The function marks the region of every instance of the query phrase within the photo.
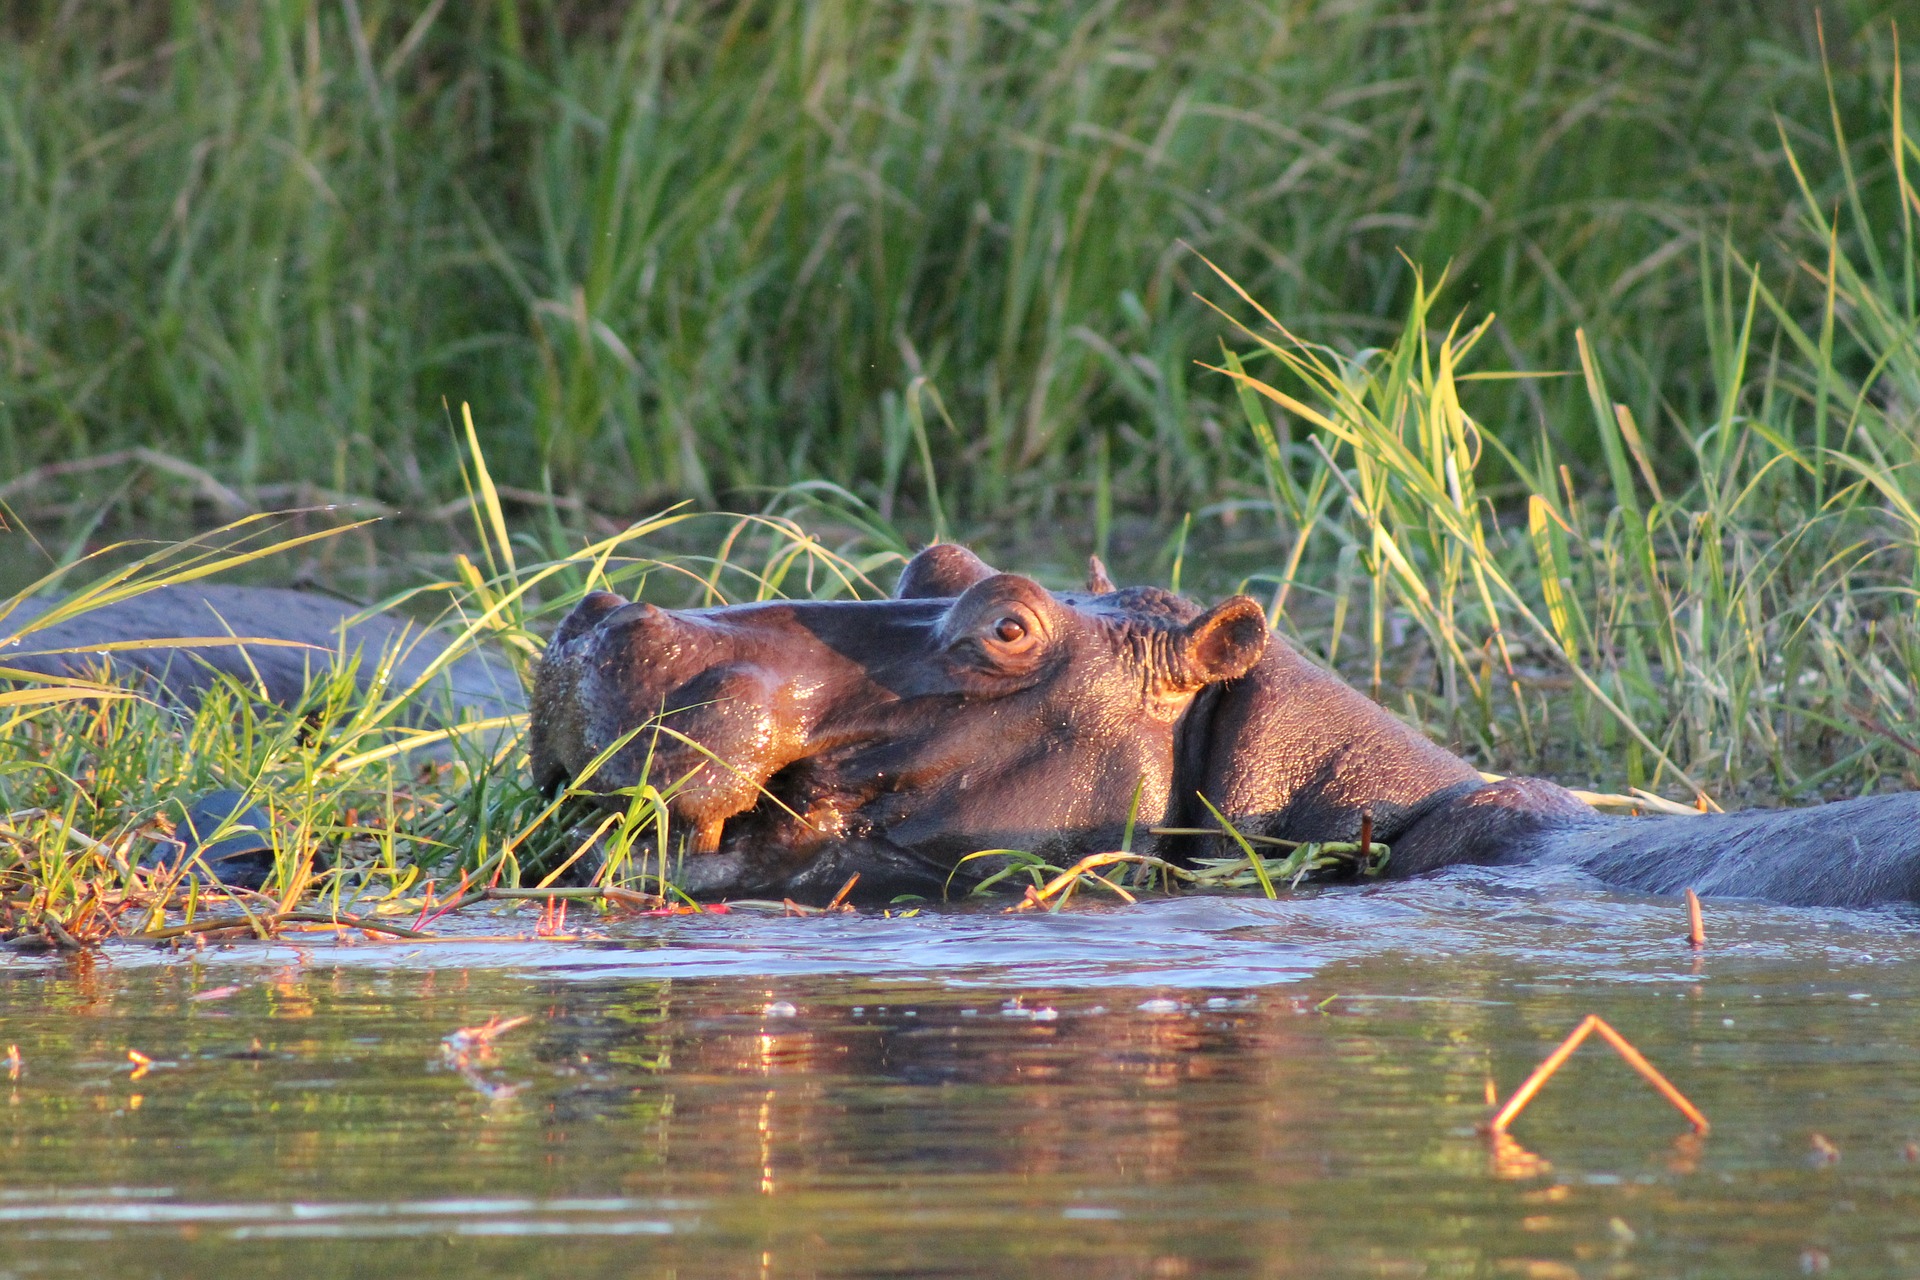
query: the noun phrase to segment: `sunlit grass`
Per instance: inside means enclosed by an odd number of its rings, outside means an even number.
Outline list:
[[[243,680],[221,677],[192,711],[131,687],[13,672],[0,713],[0,927],[10,935],[74,946],[118,936],[174,941],[207,932],[265,933],[336,920],[382,934],[414,938],[431,922],[476,903],[572,900],[667,911],[688,901],[673,885],[680,849],[668,840],[668,800],[684,779],[645,777],[628,789],[625,812],[595,811],[569,791],[550,800],[535,791],[525,769],[524,716],[421,728],[408,716],[440,669],[478,644],[525,666],[545,629],[590,589],[646,590],[681,603],[721,603],[801,592],[827,598],[880,594],[869,573],[901,557],[896,549],[859,537],[847,555],[779,513],[717,517],[672,510],[557,556],[534,555],[509,532],[487,464],[476,448],[467,457],[475,520],[472,556],[457,555],[455,576],[411,588],[383,603],[423,611],[450,643],[442,655],[404,687],[391,679],[394,654],[346,655],[292,707],[274,706]],[[335,533],[274,538],[264,522],[250,518],[190,542],[158,547],[71,593],[60,605],[22,623],[3,624],[18,599],[0,603],[0,648],[92,607],[246,566]],[[187,803],[212,790],[235,788],[270,812],[276,865],[263,893],[210,892],[170,839]],[[670,530],[708,525],[709,554],[675,554],[658,544]],[[84,564],[50,574],[41,586],[85,571]],[[801,508],[825,498],[816,490],[795,498]],[[363,663],[374,670],[364,687],[354,678]],[[573,786],[592,783],[590,764]]]
[[[1237,383],[1261,455],[1283,557],[1266,582],[1279,623],[1296,626],[1328,661],[1358,675],[1376,696],[1465,745],[1489,767],[1538,769],[1620,785],[1797,801],[1920,784],[1920,664],[1920,318],[1913,281],[1916,141],[1906,133],[1897,81],[1881,118],[1892,187],[1875,198],[1847,171],[1836,211],[1806,185],[1800,215],[1819,254],[1790,268],[1818,285],[1818,305],[1794,310],[1779,277],[1727,247],[1702,272],[1704,313],[1724,390],[1720,402],[1693,418],[1666,404],[1668,453],[1656,457],[1638,415],[1616,397],[1585,334],[1575,334],[1576,374],[1604,461],[1600,484],[1582,484],[1546,430],[1529,442],[1504,442],[1472,415],[1484,380],[1517,377],[1484,357],[1490,322],[1444,321],[1428,288],[1418,288],[1399,339],[1385,348],[1352,355],[1302,338],[1229,278],[1224,294],[1244,348],[1219,368]],[[1327,604],[1293,616],[1309,579]],[[1340,646],[1358,629],[1363,669]],[[1760,321],[1771,320],[1770,350],[1754,344]]]

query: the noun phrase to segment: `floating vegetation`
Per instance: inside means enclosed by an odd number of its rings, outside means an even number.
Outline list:
[[[1135,892],[1159,877],[1163,888],[1182,886],[1195,889],[1236,890],[1259,888],[1271,900],[1283,889],[1291,893],[1310,880],[1377,876],[1385,869],[1391,850],[1378,842],[1299,842],[1243,835],[1227,824],[1220,828],[1150,827],[1152,835],[1232,838],[1243,849],[1239,857],[1196,857],[1187,866],[1149,855],[1118,851],[1089,854],[1063,869],[1030,852],[1015,850],[983,850],[962,859],[961,864],[984,858],[1000,859],[1004,865],[983,878],[972,888],[975,895],[985,894],[1009,878],[1023,875],[1030,880],[1020,901],[1006,910],[1061,909],[1082,884],[1094,886],[1129,904],[1136,900]],[[1123,884],[1103,872],[1104,868],[1133,867],[1132,885]],[[1256,843],[1288,849],[1284,856],[1268,856],[1251,847]]]

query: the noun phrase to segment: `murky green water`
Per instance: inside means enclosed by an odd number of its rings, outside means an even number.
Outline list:
[[[24,1067],[0,1086],[0,1277],[29,1276],[1329,1276],[1920,1276],[1920,993],[1920,916],[1712,907],[1710,951],[1695,964],[1677,905],[1528,887],[1482,873],[1281,902],[1191,900],[1068,915],[638,920],[589,945],[446,943],[114,952],[89,962],[9,958],[0,971],[0,1044],[17,1043]],[[1582,1051],[1496,1150],[1477,1132],[1489,1073],[1506,1094],[1584,1013],[1599,1012],[1635,1041],[1714,1121],[1704,1141],[1600,1045]],[[442,1037],[495,1015],[532,1015],[464,1074],[446,1064]],[[155,1060],[137,1079],[127,1049]]]

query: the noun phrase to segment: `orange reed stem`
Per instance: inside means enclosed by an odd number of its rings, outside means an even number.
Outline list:
[[[854,872],[841,887],[826,908],[827,912],[835,910],[843,904],[860,878],[860,872]]]
[[[1546,1058],[1498,1111],[1489,1124],[1490,1132],[1503,1133],[1540,1090],[1591,1033],[1597,1031],[1625,1062],[1688,1118],[1696,1132],[1705,1133],[1710,1128],[1706,1117],[1631,1044],[1599,1016],[1589,1014]]]
[[[1689,917],[1689,943],[1694,950],[1703,950],[1706,944],[1701,904],[1697,894],[1692,888],[1687,888],[1685,892]]]

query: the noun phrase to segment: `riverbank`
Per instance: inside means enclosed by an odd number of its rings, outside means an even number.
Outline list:
[[[1701,804],[1797,803],[1920,786],[1920,303],[1916,299],[1916,146],[1898,83],[1889,80],[1873,136],[1830,144],[1853,160],[1819,167],[1786,130],[1782,163],[1806,181],[1770,253],[1790,254],[1780,267],[1729,239],[1698,250],[1695,338],[1711,355],[1712,395],[1660,394],[1640,408],[1622,388],[1659,363],[1659,350],[1608,354],[1583,327],[1538,365],[1512,361],[1496,318],[1451,308],[1443,279],[1414,270],[1395,331],[1367,349],[1297,325],[1292,313],[1191,253],[1219,353],[1194,370],[1237,415],[1222,422],[1187,404],[1178,420],[1212,439],[1209,465],[1234,482],[1174,519],[1142,511],[1137,483],[1100,464],[1084,521],[1053,520],[1031,554],[1019,519],[978,513],[932,470],[917,511],[895,501],[904,490],[810,480],[771,491],[743,518],[672,504],[637,522],[586,496],[503,486],[483,448],[486,404],[461,421],[457,495],[436,502],[428,572],[387,573],[377,537],[351,525],[335,491],[289,522],[249,515],[214,536],[158,546],[99,546],[103,525],[138,528],[176,482],[243,510],[280,491],[231,485],[207,468],[134,453],[97,470],[34,471],[10,496],[9,563],[45,566],[35,591],[91,583],[97,599],[185,574],[267,572],[340,583],[353,553],[374,562],[349,593],[405,607],[525,666],[568,605],[597,583],[673,605],[785,595],[832,597],[882,594],[901,555],[935,532],[968,538],[1001,563],[1064,587],[1087,550],[1111,552],[1124,577],[1209,595],[1250,590],[1305,650],[1492,773],[1542,773],[1579,787]],[[384,687],[363,701],[342,680],[288,714],[233,686],[190,715],[97,689],[24,687],[0,695],[0,873],[15,909],[71,924],[116,892],[161,927],[141,895],[136,842],[166,833],[168,805],[234,787],[273,803],[286,848],[270,890],[277,912],[390,898],[428,912],[490,858],[508,887],[537,887],[582,845],[572,821],[531,791],[514,747],[489,754],[451,743],[424,769],[397,748],[409,691]],[[659,883],[666,834],[641,796],[602,883],[672,897]],[[971,483],[969,463],[932,446],[940,427],[912,418],[907,455]],[[1489,426],[1511,395],[1530,398],[1540,417],[1526,432]],[[1154,456],[1176,471],[1190,454],[1171,448]]]

